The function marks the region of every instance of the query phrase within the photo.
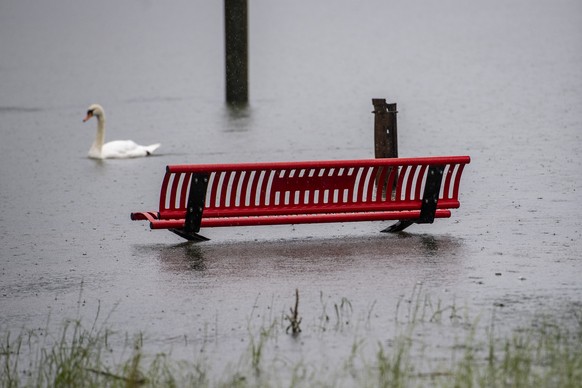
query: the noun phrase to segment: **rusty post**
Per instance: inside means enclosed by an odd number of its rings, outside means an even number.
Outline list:
[[[224,0],[225,38],[225,61],[226,83],[226,101],[230,104],[240,104],[245,105],[248,101],[248,31],[247,0]]]
[[[388,104],[385,99],[372,99],[375,117],[374,124],[375,158],[394,158],[398,157],[397,130],[397,103],[392,103]]]
[[[374,125],[375,158],[398,158],[397,135],[397,112],[396,103],[387,104],[385,99],[371,99],[375,110],[371,113],[375,113]],[[386,199],[390,192],[394,197],[397,183],[397,179],[395,179],[392,188],[387,188],[387,182],[379,182],[380,175],[377,175],[375,185],[381,185],[382,189],[382,198]]]

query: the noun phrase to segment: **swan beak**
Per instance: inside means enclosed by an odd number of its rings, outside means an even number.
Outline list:
[[[88,111],[86,116],[83,120],[83,122],[85,122],[92,118],[93,117],[93,113],[92,111]]]

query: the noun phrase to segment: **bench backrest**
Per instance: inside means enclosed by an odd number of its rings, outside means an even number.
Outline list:
[[[442,168],[443,178],[440,188],[438,208],[459,208],[458,194],[461,175],[464,167],[471,159],[467,156],[325,161],[189,165],[169,165],[161,189],[159,213],[161,219],[183,218],[188,205],[191,179],[207,179],[207,184],[204,211],[204,217],[218,217],[232,215],[268,215],[294,213],[315,213],[323,210],[346,212],[353,211],[380,210],[387,207],[394,211],[400,204],[403,210],[421,206],[423,192],[431,166]]]

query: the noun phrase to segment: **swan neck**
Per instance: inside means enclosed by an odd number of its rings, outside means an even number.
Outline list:
[[[97,132],[95,141],[92,146],[90,152],[90,156],[95,157],[100,157],[102,152],[102,148],[105,140],[105,117],[96,116],[97,120]]]
[[[101,117],[97,117],[97,139],[101,145],[104,143],[105,133],[105,118]]]

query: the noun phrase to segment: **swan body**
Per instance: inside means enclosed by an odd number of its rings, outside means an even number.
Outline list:
[[[93,117],[97,118],[97,133],[96,138],[88,153],[88,158],[98,159],[121,158],[131,158],[149,156],[161,145],[158,143],[147,146],[140,145],[131,140],[118,140],[105,143],[105,116],[103,108],[97,104],[93,104],[88,108],[86,117],[83,120],[84,123]]]

